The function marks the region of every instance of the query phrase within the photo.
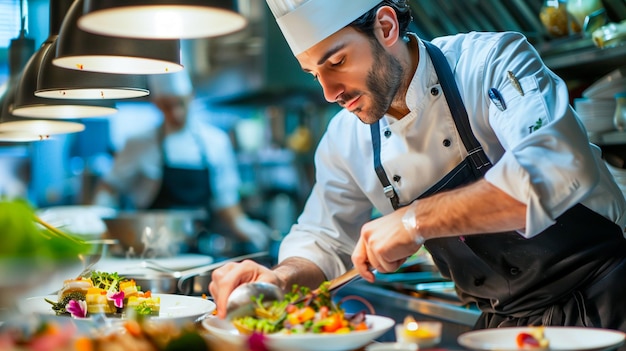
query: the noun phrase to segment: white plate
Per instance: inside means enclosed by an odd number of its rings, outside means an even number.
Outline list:
[[[160,297],[160,311],[159,316],[150,317],[155,321],[171,321],[177,323],[192,322],[205,315],[210,314],[215,310],[216,306],[214,302],[203,298],[180,295],[166,294],[153,294],[154,297]],[[24,314],[33,314],[41,316],[56,316],[49,303],[44,300],[46,298],[52,301],[58,301],[58,295],[49,295],[47,296],[40,296],[28,298],[18,301],[18,310]]]
[[[624,343],[625,333],[618,331],[605,329],[576,327],[545,327],[545,337],[550,341],[550,350],[585,351],[600,351],[611,350],[616,348]],[[510,328],[487,329],[468,332],[460,335],[457,340],[460,345],[469,349],[479,351],[506,351],[519,350],[516,343],[516,338],[519,333],[529,331],[528,327],[512,327]]]
[[[383,334],[395,325],[395,321],[391,318],[374,315],[366,315],[366,321],[370,326],[369,330],[352,332],[345,334],[316,334],[310,333],[289,335],[283,334],[267,335],[267,346],[274,351],[317,351],[321,350],[330,351],[338,351],[355,350],[367,344]],[[237,329],[229,322],[213,316],[202,321],[202,325],[214,335],[226,342],[239,346],[244,345],[248,336],[239,333]]]

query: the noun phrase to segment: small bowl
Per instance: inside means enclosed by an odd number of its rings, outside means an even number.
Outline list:
[[[395,333],[397,342],[401,344],[415,344],[420,348],[426,348],[435,346],[441,342],[442,327],[442,323],[437,321],[416,321],[416,322],[397,324],[395,327]]]

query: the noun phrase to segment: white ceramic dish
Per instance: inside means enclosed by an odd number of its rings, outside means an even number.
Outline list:
[[[604,99],[614,99],[615,94],[626,90],[626,68],[619,68],[599,79],[582,92],[582,96],[585,98]]]
[[[357,331],[344,334],[313,334],[313,333],[289,335],[281,334],[267,335],[267,346],[274,351],[339,351],[354,350],[364,346],[389,330],[394,326],[395,322],[392,318],[374,315],[366,315],[366,320],[370,325],[370,329],[363,331]],[[230,322],[214,317],[210,317],[202,320],[202,325],[210,332],[218,338],[231,344],[238,346],[244,345],[248,336],[240,334],[236,328]]]
[[[619,331],[604,329],[577,327],[544,327],[545,337],[550,341],[550,351],[562,350],[565,351],[606,351],[615,349],[624,343],[625,337],[625,333]],[[519,350],[516,344],[516,338],[518,334],[530,330],[526,327],[512,327],[510,328],[487,329],[468,332],[460,335],[457,340],[460,345],[471,350],[482,351],[510,351]]]
[[[160,297],[160,303],[161,303],[159,316],[151,317],[153,321],[171,321],[177,323],[193,322],[202,317],[213,312],[216,307],[215,302],[198,297],[168,294],[152,294],[156,297]],[[57,301],[57,295],[51,295],[47,296],[40,296],[27,298],[19,301],[18,306],[19,311],[24,314],[32,314],[40,316],[56,316],[49,303],[44,300],[46,298],[52,301]],[[117,319],[113,317],[109,319]]]

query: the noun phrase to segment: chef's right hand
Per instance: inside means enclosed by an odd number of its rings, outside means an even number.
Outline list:
[[[245,283],[260,281],[274,284],[278,286],[283,286],[278,276],[273,271],[266,267],[251,260],[245,260],[241,262],[232,262],[226,264],[220,268],[213,271],[209,288],[210,293],[216,303],[217,317],[222,318],[226,318],[226,308],[228,298],[234,289]]]

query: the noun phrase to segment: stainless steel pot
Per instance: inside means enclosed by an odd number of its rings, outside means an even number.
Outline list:
[[[188,252],[195,243],[198,234],[206,230],[207,215],[205,210],[145,210],[141,211],[120,211],[113,217],[102,218],[107,228],[106,237],[119,240],[120,245],[112,249],[112,254],[116,256],[130,256],[150,258],[157,257],[167,257],[174,256],[180,253]]]

